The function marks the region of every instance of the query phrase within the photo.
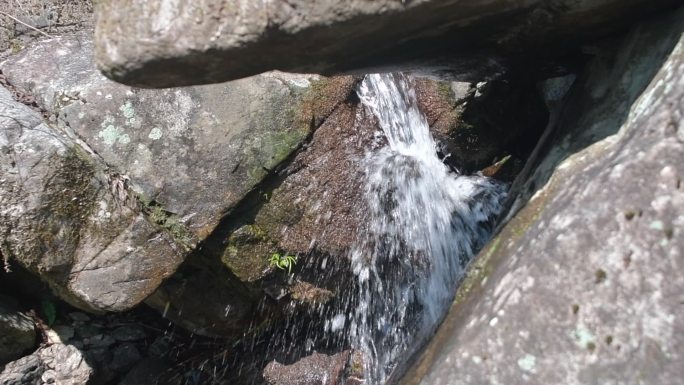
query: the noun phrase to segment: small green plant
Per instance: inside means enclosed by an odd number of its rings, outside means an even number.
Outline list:
[[[48,299],[42,299],[41,304],[42,312],[46,319],[48,326],[52,326],[56,320],[57,314],[57,310],[54,302]]]
[[[272,254],[270,260],[269,259],[270,266],[274,266],[282,270],[288,269],[288,274],[291,274],[292,267],[296,264],[297,260],[296,256],[286,254],[284,255],[276,252]]]
[[[16,54],[20,52],[24,47],[23,46],[18,40],[14,39],[10,41],[10,46],[12,53],[12,54]]]

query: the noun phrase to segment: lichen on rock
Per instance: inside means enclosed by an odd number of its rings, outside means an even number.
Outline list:
[[[139,304],[167,274],[173,271],[180,261],[175,245],[149,225],[145,225],[133,209],[120,205],[118,199],[110,190],[103,166],[80,146],[42,122],[42,116],[13,100],[7,91],[0,89],[3,131],[0,137],[0,143],[5,150],[0,158],[2,177],[0,184],[2,216],[0,231],[3,235],[3,257],[11,259],[41,277],[63,300],[88,311],[123,310]]]

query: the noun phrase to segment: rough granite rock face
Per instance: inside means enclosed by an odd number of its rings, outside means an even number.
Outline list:
[[[159,90],[146,90],[127,87],[106,79],[96,70],[92,61],[92,41],[87,32],[38,42],[0,65],[10,83],[32,92],[42,107],[57,116],[58,124],[76,133],[111,167],[127,178],[138,199],[148,205],[154,220],[169,228],[178,241],[191,246],[211,233],[222,216],[302,143],[312,130],[313,118],[302,113],[301,105],[317,76],[270,73],[239,81],[220,85]]]
[[[218,82],[240,78],[276,69],[292,72],[331,74],[353,70],[364,71],[393,68],[429,70],[433,73],[477,81],[505,70],[526,54],[541,61],[575,50],[578,42],[617,31],[649,12],[677,4],[678,0],[606,0],[584,1],[505,0],[483,1],[435,0],[348,0],[344,1],[276,0],[272,1],[182,0],[171,1],[105,0],[96,5],[96,58],[99,67],[107,76],[130,85],[146,87],[164,87]]]
[[[684,274],[684,128],[684,8],[674,13],[639,25],[621,41],[607,41],[579,78],[568,98],[551,145],[522,189],[515,216],[478,256],[459,292],[450,312],[435,338],[401,384],[443,385],[474,384],[676,384],[684,377]]]
[[[7,90],[0,87],[0,222],[1,250],[4,258],[13,259],[48,283],[56,294],[73,305],[89,311],[120,311],[137,305],[154,290],[162,280],[174,271],[182,259],[179,249],[165,232],[146,221],[142,215],[126,206],[113,192],[101,167],[92,156],[65,136],[44,123],[40,114],[15,101]]]
[[[254,314],[264,295],[261,289],[269,284],[261,281],[267,277],[283,278],[287,275],[270,265],[269,260],[273,253],[305,256],[325,225],[313,221],[311,216],[324,211],[314,203],[321,200],[341,211],[356,209],[350,199],[334,202],[335,192],[323,198],[323,187],[350,195],[354,190],[348,183],[350,175],[342,168],[336,173],[329,172],[345,160],[339,137],[331,134],[335,132],[353,136],[355,109],[349,107],[348,97],[354,92],[355,79],[351,77],[329,78],[316,86],[317,100],[308,105],[316,130],[303,148],[279,170],[275,171],[226,215],[216,230],[204,241],[200,250],[190,255],[186,263],[147,300],[148,305],[165,312],[169,318],[188,329],[200,334],[214,336],[231,336],[263,321],[264,314]],[[355,221],[337,216],[339,230],[335,234],[353,234]],[[334,237],[321,239],[328,251],[334,242],[347,242]],[[321,144],[319,139],[323,131],[326,143]],[[330,181],[336,178],[340,182],[331,186]],[[344,120],[340,120],[340,111],[345,111]],[[302,163],[302,156],[309,162]],[[203,301],[195,300],[201,296]]]
[[[55,344],[48,347],[41,348],[32,354],[7,364],[0,374],[0,383],[4,385],[41,385],[45,384],[64,385],[82,385],[88,383],[94,373],[79,350],[73,346],[61,344]]]
[[[279,186],[273,190],[268,199],[254,216],[254,221],[245,225],[260,231],[261,237],[259,244],[271,243],[273,251],[300,256],[300,264],[307,262],[306,255],[313,255],[312,264],[327,264],[323,260],[328,255],[330,266],[318,272],[320,281],[325,281],[324,275],[335,270],[330,265],[346,261],[346,253],[356,238],[359,221],[363,219],[362,183],[363,179],[362,160],[366,152],[373,147],[375,139],[374,135],[378,129],[365,111],[360,111],[359,105],[354,102],[347,102],[340,105],[316,131],[306,149],[298,154],[286,171],[287,176]],[[224,259],[228,264],[230,260],[230,247],[224,254]],[[237,251],[241,251],[244,247],[237,246]]]
[[[99,244],[103,235],[82,232],[79,227],[65,234],[73,236],[59,243],[60,247],[70,247],[80,241],[79,254],[60,254],[50,266],[38,251],[30,259],[14,249],[13,254],[22,255],[21,262],[35,272],[61,268],[59,275],[53,271],[42,275],[62,297],[86,310],[124,310],[147,298],[191,250],[193,255],[210,253],[207,258],[191,258],[192,275],[181,272],[153,294],[146,302],[176,321],[175,314],[184,314],[182,325],[200,333],[213,325],[233,332],[246,328],[259,298],[246,290],[238,278],[248,281],[233,264],[237,277],[210,254],[214,242],[222,242],[222,216],[235,214],[236,206],[250,205],[243,202],[250,191],[258,191],[264,179],[277,173],[279,167],[351,92],[355,79],[335,81],[312,75],[295,75],[275,72],[221,85],[162,90],[135,89],[109,81],[96,71],[92,62],[92,42],[86,33],[39,41],[0,64],[3,74],[12,86],[30,92],[62,135],[55,145],[78,168],[83,163],[92,174],[107,179],[106,188],[89,193],[87,178],[78,179],[78,170],[71,170],[75,180],[53,179],[63,184],[80,182],[77,202],[83,200],[83,214],[74,206],[70,217],[88,215],[88,203],[101,193],[112,199],[112,203],[93,212],[107,216],[107,222],[120,227],[101,234],[123,234],[103,252]],[[140,263],[110,272],[116,261],[130,263],[135,254],[123,246],[131,244],[148,244],[156,259],[168,254],[159,271]],[[107,285],[127,283],[130,287],[129,276],[139,280],[135,293],[118,291],[106,292]],[[97,290],[85,288],[79,278],[88,276],[99,281],[86,281]],[[16,225],[8,222],[5,231],[17,233]],[[45,156],[50,150],[40,148],[35,156]],[[196,301],[198,297],[207,295],[217,300]],[[196,292],[188,281],[199,283],[200,291]],[[80,262],[81,254],[97,260]],[[25,217],[26,225],[41,222]],[[167,242],[173,251],[156,245]],[[43,124],[42,132],[56,133]],[[57,165],[53,160],[45,161],[46,167]],[[40,117],[36,115],[33,125],[40,125]],[[70,144],[77,141],[86,151]],[[70,262],[79,270],[68,271]],[[35,235],[26,230],[24,238]],[[251,275],[263,273],[255,268]],[[106,207],[116,207],[114,214]]]
[[[0,295],[0,367],[10,361],[18,358],[36,346],[36,333],[34,327],[33,320],[28,316],[18,311],[10,299]]]

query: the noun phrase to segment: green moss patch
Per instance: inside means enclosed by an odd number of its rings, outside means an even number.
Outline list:
[[[42,271],[53,271],[56,267],[71,265],[74,252],[78,246],[81,234],[95,208],[99,187],[95,179],[95,167],[87,154],[81,149],[77,147],[72,147],[65,154],[54,160],[54,173],[50,175],[44,188],[42,208],[38,215],[37,230],[39,244],[34,246],[39,249],[32,253],[33,263],[25,263],[26,266],[32,266]]]
[[[263,277],[264,273],[269,269],[269,257],[275,249],[275,245],[271,241],[264,230],[258,226],[253,224],[249,224],[241,227],[236,230],[229,236],[227,245],[221,257],[221,261],[237,276],[243,281],[252,282]]]
[[[187,250],[189,250],[193,248],[196,242],[195,238],[191,232],[181,221],[178,215],[164,210],[163,207],[155,202],[151,202],[143,206],[143,211],[146,215],[149,221],[167,231],[176,242],[181,245]]]

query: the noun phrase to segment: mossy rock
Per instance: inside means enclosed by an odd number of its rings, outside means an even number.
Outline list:
[[[227,245],[221,258],[222,262],[241,280],[247,282],[252,282],[262,278],[269,268],[269,257],[274,251],[276,246],[272,243],[265,232],[258,225],[244,225],[236,230],[229,236]]]

